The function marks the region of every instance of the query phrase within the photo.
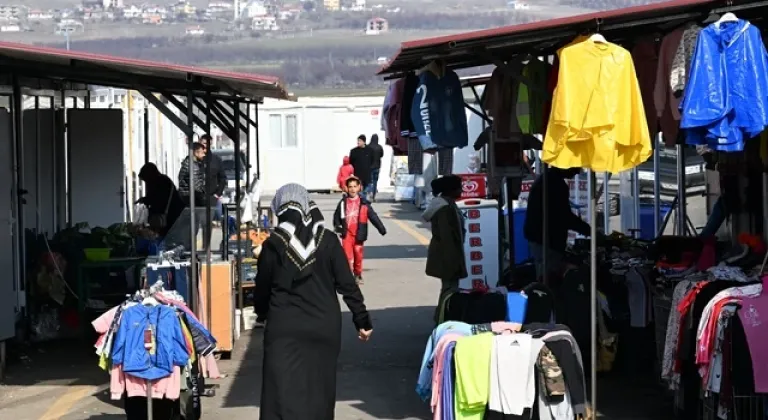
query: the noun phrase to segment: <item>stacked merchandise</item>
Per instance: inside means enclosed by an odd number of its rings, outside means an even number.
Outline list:
[[[497,419],[554,419],[571,420],[579,416],[587,418],[586,392],[583,364],[578,346],[566,326],[551,324],[537,324],[521,325],[516,323],[500,322],[473,325],[459,322],[446,322],[435,328],[427,342],[417,384],[416,391],[424,401],[430,401],[434,419],[492,420]]]
[[[160,282],[148,290],[140,291],[120,305],[113,308],[94,321],[92,325],[100,336],[95,346],[99,359],[99,366],[110,373],[110,391],[112,400],[124,400],[126,419],[174,419],[195,420],[200,418],[201,408],[200,396],[203,391],[203,383],[198,364],[204,361],[211,377],[220,377],[213,353],[216,347],[216,341],[185,304],[183,298],[174,292],[164,290]]]
[[[468,143],[468,129],[461,83],[457,74],[439,63],[433,62],[417,74],[411,74],[392,83],[388,90],[383,107],[381,121],[386,137],[386,144],[392,146],[395,156],[408,155],[408,174],[422,175],[424,169],[424,153],[437,156],[437,175],[451,174],[453,166],[453,149],[466,147]]]

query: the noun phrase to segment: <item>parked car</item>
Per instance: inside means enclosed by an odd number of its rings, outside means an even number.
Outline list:
[[[677,151],[676,147],[670,147],[660,144],[659,149],[659,177],[661,190],[666,193],[676,193],[678,184],[677,173]],[[685,159],[685,184],[686,190],[702,187],[706,185],[705,168],[705,163],[703,158],[691,147],[683,147]],[[654,186],[654,170],[653,157],[646,162],[642,164],[638,167],[638,174],[641,192],[653,192]]]

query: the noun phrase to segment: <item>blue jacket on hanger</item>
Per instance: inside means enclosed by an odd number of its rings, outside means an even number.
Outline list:
[[[441,148],[466,147],[468,143],[468,136],[467,119],[464,107],[463,93],[460,80],[457,74],[448,69],[443,76],[439,77],[429,70],[424,70],[419,76],[419,83],[411,106],[411,119],[423,149],[429,151]]]
[[[715,150],[730,152],[743,150],[745,141],[758,135],[768,127],[768,54],[762,40],[760,30],[744,20],[711,24],[700,32],[690,70],[691,74],[680,107],[682,119],[680,127],[685,130],[686,144],[706,145]]]
[[[122,314],[119,327],[116,334],[111,357],[113,365],[122,365],[125,373],[145,380],[155,380],[170,376],[174,366],[186,366],[189,360],[189,355],[179,319],[174,309],[166,305],[147,306],[139,304],[125,309]],[[152,332],[155,350],[152,354],[145,345],[150,327]]]

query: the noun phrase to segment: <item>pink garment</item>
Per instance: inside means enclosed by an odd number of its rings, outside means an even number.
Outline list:
[[[494,333],[501,334],[508,334],[520,331],[522,326],[518,323],[506,322],[493,322],[491,325],[491,329]]]
[[[743,326],[749,348],[751,354],[756,393],[768,393],[768,334],[766,334],[766,327],[768,327],[768,292],[764,291],[760,296],[742,299],[742,308],[738,310],[738,314]]]
[[[202,359],[203,370],[207,373],[206,377],[213,379],[219,379],[223,377],[219,369],[213,354],[209,354]],[[170,299],[158,292],[155,296],[159,302],[175,306],[183,311],[187,315],[204,325],[189,308],[182,302]]]
[[[122,365],[112,366],[110,373],[110,391],[112,400],[121,400],[124,392],[129,397],[147,397],[147,381],[124,373],[122,370]],[[181,371],[178,366],[174,366],[170,376],[152,382],[152,398],[159,399],[165,398],[172,400],[176,400],[180,398],[181,376]]]
[[[92,321],[92,325],[95,331],[100,334],[100,335],[95,344],[96,352],[100,354],[106,339],[106,333],[108,332],[111,325],[117,312],[118,306],[116,306],[103,314],[96,319],[97,320]]]
[[[456,341],[460,338],[464,337],[463,335],[454,333],[445,333],[440,339],[435,347],[433,361],[434,367],[432,373],[432,388],[431,405],[433,413],[433,420],[441,420],[441,398],[440,394],[442,382],[443,371],[445,367],[443,363],[445,349],[450,342]]]

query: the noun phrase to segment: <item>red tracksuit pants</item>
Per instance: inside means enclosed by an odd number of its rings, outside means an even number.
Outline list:
[[[362,276],[363,254],[363,242],[357,241],[355,235],[347,234],[342,240],[342,245],[352,271],[355,276]]]

